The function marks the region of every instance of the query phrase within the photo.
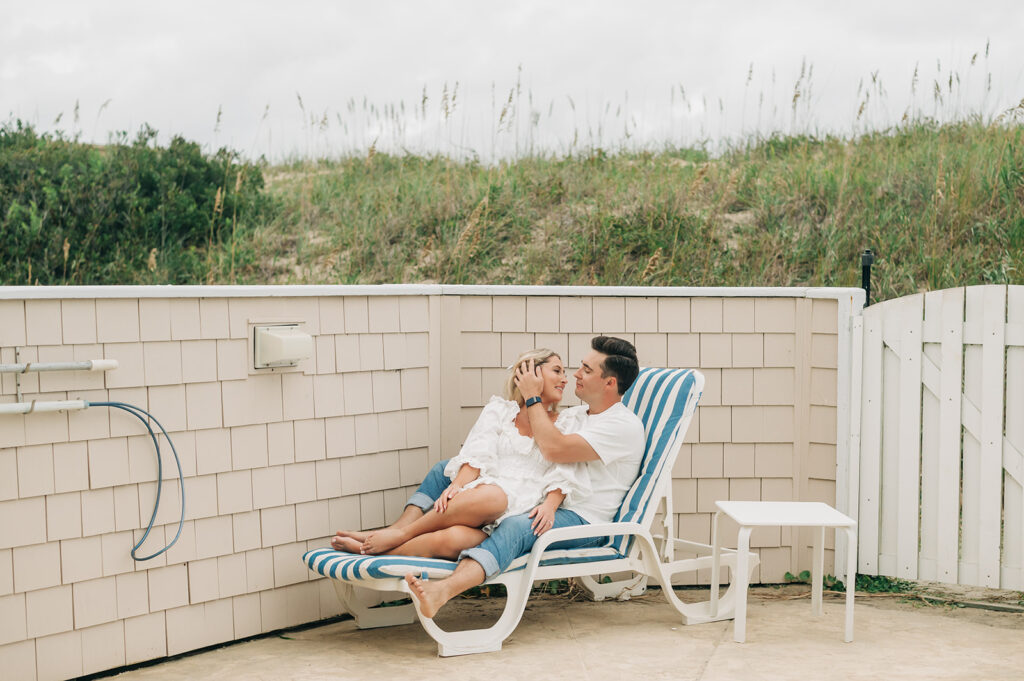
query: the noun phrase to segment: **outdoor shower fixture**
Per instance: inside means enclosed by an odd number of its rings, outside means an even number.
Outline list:
[[[83,400],[40,402],[35,400],[22,403],[19,376],[26,373],[50,371],[105,371],[118,368],[118,361],[110,359],[97,359],[91,360],[64,362],[31,362],[7,364],[0,364],[0,373],[15,373],[17,402],[0,404],[0,414],[23,414],[35,412],[50,412],[68,410],[84,409],[87,405]],[[15,357],[17,360],[18,354],[16,349]]]
[[[178,454],[168,433],[156,418],[142,408],[121,402],[74,400],[41,401],[33,400],[26,402],[22,400],[20,377],[24,373],[50,371],[106,371],[119,368],[118,360],[109,359],[66,362],[35,362],[0,364],[0,373],[11,373],[15,374],[17,402],[11,403],[0,403],[0,415],[13,414],[23,415],[35,413],[82,410],[91,407],[102,406],[123,410],[138,418],[146,428],[154,445],[157,459],[157,485],[153,510],[143,536],[133,546],[130,552],[132,558],[137,561],[149,560],[162,554],[175,544],[182,532],[185,512],[185,498],[184,479]],[[170,445],[177,466],[181,497],[181,513],[177,532],[174,538],[159,550],[147,556],[139,557],[137,552],[149,535],[153,527],[161,499],[162,481],[162,466],[159,443],[150,421],[156,424]],[[18,360],[18,351],[15,347],[15,359]]]

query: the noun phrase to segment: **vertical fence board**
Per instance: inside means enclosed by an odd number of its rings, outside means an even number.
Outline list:
[[[957,583],[959,550],[960,496],[961,425],[963,365],[964,288],[942,291],[942,325],[939,437],[936,524],[937,580],[949,583]]]
[[[902,328],[901,320],[903,312],[902,299],[896,303],[885,307],[883,318],[883,338],[888,339],[882,354],[882,424],[880,473],[879,552],[878,567],[880,574],[898,576],[897,561],[899,514],[900,406],[902,385],[900,379],[900,332]]]
[[[1024,590],[1024,475],[1012,476],[1008,472],[1004,476],[1004,510],[1003,549],[1001,587],[1006,589]],[[1007,346],[1006,355],[1006,375],[1007,379],[1005,412],[1007,416],[1005,430],[1005,443],[1004,460],[1010,457],[1017,458],[1007,469],[1019,470],[1020,454],[1024,452],[1024,364],[1024,345]],[[1024,286],[1010,286],[1007,292],[1007,320],[1009,324],[1024,324]]]
[[[863,362],[861,408],[860,470],[858,529],[858,570],[866,574],[878,575],[881,441],[883,361],[882,318],[878,307],[869,307],[864,311],[862,340]]]
[[[922,396],[921,383],[923,295],[915,295],[907,298],[901,314],[902,319],[899,378],[898,434],[897,521],[897,576],[910,579],[918,577],[920,456],[921,438],[921,404]]]
[[[935,580],[937,575],[937,547],[939,452],[940,403],[938,386],[925,383],[921,398],[920,544],[918,562],[918,578],[928,580]],[[929,328],[934,327],[941,316],[942,292],[937,291],[924,294],[923,348],[923,361],[942,369],[939,346],[932,334],[925,333]]]
[[[981,542],[981,491],[980,486],[981,464],[981,435],[980,428],[973,432],[966,425],[963,429],[962,462],[962,486],[961,541],[958,583],[978,585]],[[965,346],[964,359],[963,399],[980,411],[983,397],[982,374],[982,347],[972,343]],[[965,294],[965,327],[980,326],[983,321],[983,287],[967,287]],[[965,404],[962,413],[967,409]]]
[[[979,485],[981,494],[980,576],[984,586],[997,588],[999,584],[1002,512],[1003,467],[1002,463],[1003,417],[1005,374],[1006,286],[986,286],[984,290],[984,330],[982,352],[983,375],[982,380],[982,435]]]

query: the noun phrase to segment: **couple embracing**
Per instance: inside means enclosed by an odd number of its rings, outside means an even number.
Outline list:
[[[428,581],[412,574],[405,576],[421,614],[431,618],[452,597],[505,570],[516,558],[529,552],[538,536],[550,529],[611,521],[638,473],[644,449],[644,430],[641,420],[620,401],[640,372],[634,345],[618,337],[593,337],[590,351],[575,374],[575,393],[585,405],[555,411],[568,380],[562,359],[549,349],[525,352],[511,368],[503,398],[491,397],[457,456],[434,466],[411,498],[399,519],[389,527],[369,532],[340,531],[331,541],[333,548],[354,553],[412,555],[459,560],[456,570],[444,579]],[[554,542],[553,550],[603,545],[604,537]]]

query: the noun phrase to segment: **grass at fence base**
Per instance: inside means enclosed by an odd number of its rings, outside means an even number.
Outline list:
[[[882,575],[876,575],[856,574],[856,591],[870,593],[903,593],[913,591],[914,583],[910,581]],[[825,590],[840,592],[846,592],[846,585],[833,575],[827,574],[822,577],[822,585]],[[811,574],[807,569],[795,575],[787,571],[783,577],[786,583],[795,583],[810,584]]]

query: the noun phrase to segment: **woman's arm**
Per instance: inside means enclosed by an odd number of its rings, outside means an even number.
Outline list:
[[[467,464],[463,464],[451,485],[461,487],[478,478],[480,474],[480,469]]]
[[[559,489],[555,489],[548,492],[543,502],[531,511],[528,517],[535,518],[531,526],[535,535],[539,536],[548,530],[553,526],[556,511],[565,498],[566,494]]]
[[[450,478],[454,480],[464,464],[468,464],[485,474],[495,463],[499,437],[504,419],[511,420],[510,409],[514,404],[493,396],[484,407],[465,440],[458,454],[450,459],[444,473]]]
[[[442,513],[447,509],[448,501],[461,492],[464,486],[479,477],[480,473],[480,469],[467,464],[463,464],[452,482],[442,493],[435,502],[434,509],[437,513]]]

